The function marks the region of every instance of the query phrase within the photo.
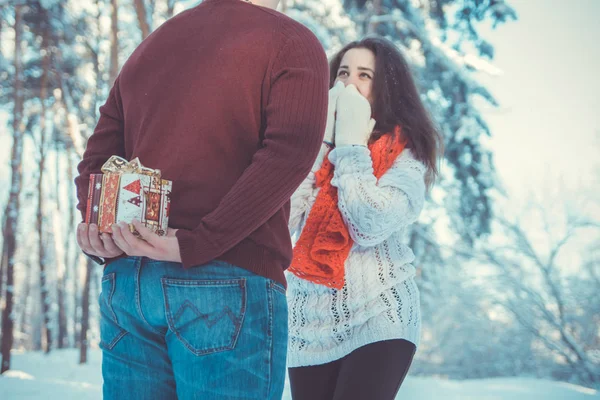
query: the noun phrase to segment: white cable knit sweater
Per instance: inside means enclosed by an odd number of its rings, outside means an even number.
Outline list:
[[[364,146],[343,146],[330,151],[329,158],[335,167],[332,185],[338,188],[339,207],[354,243],[345,265],[345,284],[341,291],[307,281],[287,272],[288,288],[289,322],[288,367],[294,367],[324,364],[341,358],[364,345],[382,340],[405,339],[418,346],[421,326],[419,292],[414,281],[415,269],[410,263],[414,260],[414,253],[402,242],[406,228],[416,220],[423,206],[425,194],[424,174],[427,168],[414,158],[409,149],[405,149],[378,182],[374,174],[369,149]],[[319,190],[315,185],[315,176],[327,152],[327,146],[323,145],[311,172],[291,198],[290,232],[297,238],[302,230]]]

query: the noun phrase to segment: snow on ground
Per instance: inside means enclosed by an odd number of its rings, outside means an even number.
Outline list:
[[[100,400],[102,380],[100,371],[101,353],[97,350],[90,350],[90,364],[81,366],[77,364],[79,354],[74,350],[53,351],[49,356],[37,352],[23,353],[13,353],[13,369],[0,377],[0,399],[6,400],[56,399],[67,400],[75,399]],[[427,400],[531,400],[535,399],[554,400],[600,400],[600,395],[598,391],[570,384],[527,378],[504,378],[462,381],[455,381],[432,378],[408,376],[397,399],[408,400],[412,399]],[[284,399],[290,399],[287,383]]]

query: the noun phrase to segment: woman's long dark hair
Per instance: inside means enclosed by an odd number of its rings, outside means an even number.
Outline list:
[[[408,64],[396,46],[389,40],[372,37],[350,43],[334,56],[330,63],[330,88],[334,85],[342,59],[347,51],[357,48],[369,49],[375,55],[375,68],[372,91],[374,100],[373,109],[373,117],[376,121],[376,126],[370,140],[376,139],[387,133],[393,134],[396,126],[400,125],[403,137],[407,140],[407,144],[417,159],[425,164],[428,170],[425,179],[427,186],[430,187],[438,174],[437,161],[442,152],[443,141],[421,100]]]

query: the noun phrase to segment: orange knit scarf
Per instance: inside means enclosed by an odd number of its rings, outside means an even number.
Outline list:
[[[319,284],[338,289],[343,287],[345,280],[345,274],[344,265],[352,247],[353,243],[338,207],[338,189],[330,184],[334,174],[334,167],[326,156],[322,166],[316,174],[316,184],[320,189],[301,234],[294,248],[293,258],[289,271],[301,278]],[[397,157],[405,147],[405,142],[401,138],[401,131],[398,125],[393,135],[389,134],[382,135],[377,141],[369,144],[375,177],[379,179],[392,165]]]

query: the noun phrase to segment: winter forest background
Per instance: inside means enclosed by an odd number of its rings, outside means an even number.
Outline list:
[[[539,141],[534,149],[526,138],[511,141],[511,147],[530,146],[525,163],[514,165],[511,173],[498,174],[496,159],[516,150],[507,146],[494,146],[494,138],[507,134],[490,128],[489,119],[498,120],[511,111],[498,102],[489,82],[508,79],[494,62],[494,42],[504,25],[520,24],[518,0],[283,0],[279,10],[309,27],[318,36],[329,56],[349,41],[371,34],[386,36],[401,48],[413,67],[423,97],[444,135],[446,148],[440,178],[420,219],[407,239],[416,252],[423,311],[423,339],[410,375],[454,379],[474,379],[517,376],[562,381],[596,389],[600,388],[600,190],[598,94],[588,106],[597,111],[573,115],[574,120],[592,114],[595,132],[564,131],[565,146],[582,148],[578,162],[585,166],[586,175],[556,175],[556,169],[534,168],[549,142]],[[11,355],[39,351],[53,354],[62,349],[78,349],[65,351],[73,365],[88,362],[98,344],[98,298],[102,268],[87,260],[78,249],[74,236],[79,215],[75,208],[73,177],[78,163],[115,76],[134,47],[166,19],[200,2],[191,0],[0,0],[0,198],[2,229],[0,275],[1,342],[2,372],[11,369]],[[581,53],[581,66],[598,61],[597,53]],[[514,185],[505,176],[529,175],[526,185]],[[548,81],[559,90],[582,71],[564,73],[565,85]],[[598,3],[582,1],[565,2],[576,8]],[[539,54],[534,53],[521,60],[524,68]],[[553,110],[545,110],[546,117],[552,125]],[[552,7],[546,2],[537,1],[541,8]],[[582,142],[579,135],[597,139]],[[527,131],[544,128],[530,124]],[[574,101],[565,91],[565,102]],[[535,113],[535,102],[527,112]],[[556,30],[568,28],[559,23]]]

